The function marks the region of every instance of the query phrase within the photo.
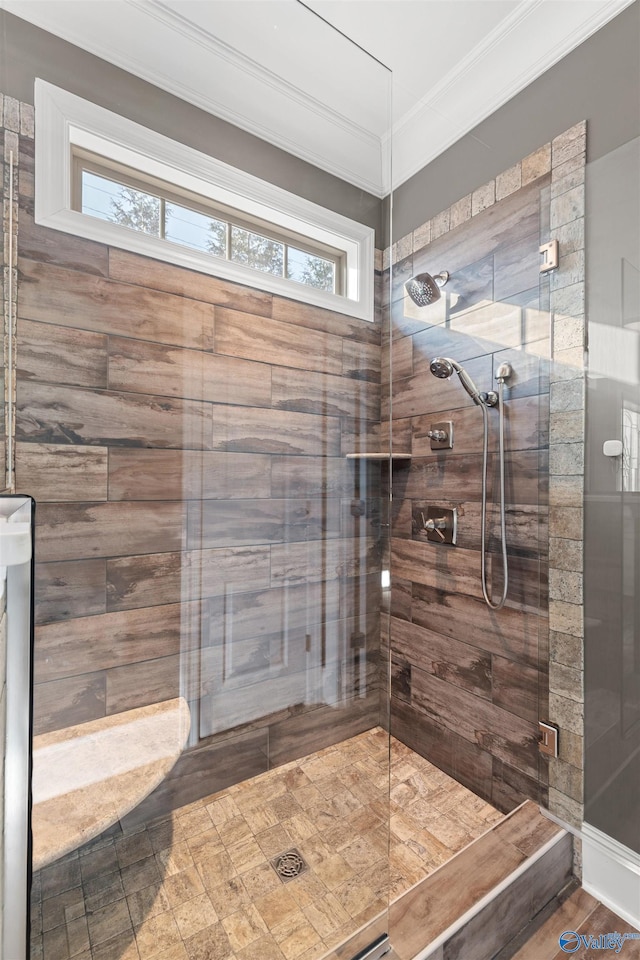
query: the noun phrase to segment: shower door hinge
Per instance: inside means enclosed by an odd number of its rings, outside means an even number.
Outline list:
[[[559,730],[557,726],[547,722],[539,721],[539,749],[541,753],[552,757],[557,758],[559,754]]]
[[[543,244],[539,248],[539,252],[543,258],[540,268],[540,273],[547,273],[559,267],[559,241],[556,239]]]

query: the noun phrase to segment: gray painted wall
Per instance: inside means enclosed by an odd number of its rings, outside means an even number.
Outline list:
[[[613,20],[416,174],[393,193],[393,239],[400,238],[579,121],[588,120],[588,161],[595,160],[640,134],[640,2],[635,2]]]
[[[0,10],[0,91],[23,102],[34,103],[34,77],[39,77],[192,147],[319,204],[375,228],[378,246],[382,245],[381,231],[382,205],[378,198],[246,132],[19,18]]]

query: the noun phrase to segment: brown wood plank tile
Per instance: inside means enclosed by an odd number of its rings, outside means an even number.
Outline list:
[[[547,177],[538,180],[478,214],[456,229],[434,240],[426,247],[414,253],[413,262],[414,274],[432,268],[435,260],[445,263],[452,274],[456,271],[491,254],[497,249],[506,248],[521,237],[531,235],[539,229],[540,207],[540,190],[549,182]],[[453,280],[450,288],[455,292]]]
[[[103,388],[107,387],[107,336],[69,327],[17,319],[17,334],[19,345],[17,356],[17,376],[24,380],[35,380],[67,385]]]
[[[18,313],[23,318],[99,332],[202,349],[210,349],[213,345],[213,307],[200,302],[94,276],[52,265],[21,259],[19,263],[19,290]]]
[[[106,567],[104,559],[45,563],[37,563],[35,569],[35,614],[36,624],[98,614],[106,612]]]
[[[271,316],[271,294],[201,273],[114,248],[109,248],[109,275],[112,279],[184,297],[267,317]]]
[[[443,595],[433,588],[414,583],[412,601],[412,611],[413,621],[434,631],[472,644],[493,653],[534,666],[538,664],[538,617],[531,614],[523,616],[521,612],[504,607],[497,618],[487,607],[483,600],[467,596],[452,594]]]
[[[340,338],[353,340],[357,342],[380,345],[380,323],[360,320],[337,312],[276,296],[273,300],[272,317],[277,320],[310,330],[325,331]]]
[[[410,892],[391,905],[389,918],[391,927],[395,932],[394,947],[402,960],[410,960],[428,943],[449,927],[458,917],[484,896],[522,863],[525,857],[511,845],[497,841],[491,833],[481,838],[442,867],[431,877],[419,884]]]
[[[491,803],[493,779],[493,764],[491,754],[487,751],[460,736],[454,731],[440,723],[434,721],[404,701],[394,696],[391,702],[391,730],[392,734],[460,783]],[[520,796],[516,802],[521,802],[526,796]]]
[[[394,573],[403,579],[433,587],[438,590],[458,593],[482,598],[480,574],[481,559],[479,552],[434,543],[400,538],[393,538],[391,542],[391,562]]]
[[[379,708],[375,697],[347,701],[341,706],[323,706],[296,717],[291,718],[272,724],[269,728],[269,752],[270,760],[273,765],[280,765],[336,743],[370,729],[379,723]]]
[[[547,903],[570,881],[572,874],[572,844],[570,835],[566,835],[556,845],[511,884],[509,888],[474,917],[456,934],[445,943],[443,953],[444,960],[456,960],[461,957],[473,957],[479,960],[491,960],[501,948],[513,938],[513,932],[519,929]]]
[[[380,566],[379,544],[374,538],[362,538],[338,539],[275,543],[271,545],[271,581],[274,585],[287,582],[307,582],[336,577],[354,577],[371,572]]]
[[[512,960],[551,960],[558,955],[558,940],[561,933],[567,930],[577,930],[596,908],[598,901],[580,887],[566,900],[560,904],[558,908],[521,948],[513,955]]]
[[[503,840],[510,843],[518,849],[527,857],[531,855],[555,836],[561,832],[561,828],[555,823],[540,813],[536,804],[530,801],[525,803],[507,818],[495,826],[495,830],[498,836]]]
[[[537,724],[524,721],[505,710],[450,683],[421,671],[413,671],[412,676],[412,705],[433,720],[448,726],[458,734],[488,750],[496,757],[522,770],[531,776],[535,776],[538,768]]]
[[[457,408],[461,403],[461,399],[466,396],[455,373],[450,380],[444,380],[414,372],[414,376],[394,382],[392,389],[394,419],[422,415],[426,410],[432,414]],[[480,390],[492,389],[493,377],[491,356],[485,355],[465,363],[465,368]],[[414,349],[414,371],[417,369],[418,360]],[[382,414],[384,419],[388,414],[388,410],[383,406]],[[480,411],[476,411],[480,420]],[[469,397],[469,404],[474,405]]]
[[[510,451],[528,449],[537,449],[548,442],[548,431],[544,422],[544,408],[540,410],[540,397],[527,397],[510,401],[505,405],[507,429],[506,447]],[[481,414],[474,405],[466,405],[455,410],[439,413],[437,420],[451,420],[454,424],[454,451],[456,455],[467,454],[477,454],[482,452],[482,431]],[[430,439],[427,435],[436,419],[432,413],[412,418],[412,453],[414,457],[430,457],[434,455],[430,445]],[[498,419],[494,417],[491,422],[491,449],[496,449]]]
[[[502,300],[536,287],[540,279],[540,262],[539,247],[541,240],[541,230],[540,223],[530,235],[523,235],[516,241],[501,245],[495,252],[495,283],[494,294],[497,299]]]
[[[271,472],[272,496],[278,498],[294,497],[298,498],[323,496],[338,497],[356,496],[356,492],[366,495],[378,495],[380,467],[376,465],[371,469],[341,457],[309,457],[273,456],[271,463]],[[365,490],[358,489],[358,483],[361,479],[363,468],[365,476]]]
[[[112,337],[109,341],[109,388],[116,390],[239,405],[271,406],[271,369],[267,364],[216,356],[209,353],[135,340]]]
[[[16,432],[18,439],[47,443],[56,442],[63,443],[209,449],[211,445],[210,429],[212,405],[198,401],[144,396],[127,393],[100,391],[25,382],[17,384]]]
[[[270,584],[269,546],[250,547],[155,554],[108,559],[107,564],[107,605],[109,610],[121,610],[223,595],[230,590],[237,591],[262,589]]]
[[[166,606],[119,612],[43,625],[37,629],[35,647],[35,674],[37,683],[109,669],[123,665],[178,654],[181,649],[192,647],[196,637],[189,634],[184,624],[184,608],[181,603]],[[196,636],[199,631],[198,622],[191,630]],[[195,605],[196,621],[199,605]]]
[[[214,348],[216,353],[283,366],[335,374],[342,374],[342,340],[326,332],[302,329],[293,323],[283,323],[278,320],[263,318],[258,322],[251,316],[241,312],[219,308],[216,312]]]
[[[80,501],[98,501],[107,499],[107,449],[102,447],[68,446],[57,444],[25,443],[17,442],[16,447],[16,487],[32,496],[39,502]]]
[[[180,655],[159,657],[106,670],[106,714],[109,715],[178,697],[182,692],[180,684]]]
[[[377,344],[371,344],[345,339],[343,343],[343,359],[342,372],[343,376],[353,377],[360,380],[368,380],[376,384],[380,384],[381,366],[381,347]]]
[[[413,376],[413,353],[414,339],[410,337],[400,337],[391,345],[383,343],[381,353],[381,380],[382,384],[389,384],[391,374],[394,379],[405,379]]]
[[[127,503],[41,504],[37,514],[37,539],[36,556],[39,561],[74,560],[84,558],[135,555],[143,552],[156,553],[182,549],[186,521],[184,504],[158,502],[148,503]]]
[[[33,214],[33,201],[23,199],[20,203],[19,220],[18,250],[20,258],[33,261],[40,261],[50,264],[104,277],[108,276],[108,250],[106,246],[69,234],[35,224]]]
[[[106,694],[105,675],[102,671],[35,684],[34,689],[34,736],[44,733],[85,722],[105,716],[106,704]]]
[[[399,656],[416,668],[462,688],[476,695],[487,699],[491,699],[491,657],[484,651],[468,644],[445,637],[419,626],[391,617],[391,639],[394,655]]]
[[[536,668],[504,658],[494,654],[492,658],[492,699],[494,703],[511,713],[526,720],[537,722],[539,715],[538,690],[539,678],[539,672]]]
[[[259,500],[190,502],[188,508],[187,549],[210,548],[338,537],[340,533],[340,501],[334,498],[326,500]]]
[[[309,455],[338,456],[340,449],[340,421],[336,418],[323,417],[281,410],[262,410],[255,408],[224,406],[213,406],[213,449],[246,452],[297,455]]]
[[[114,500],[153,500],[238,499],[265,498],[270,496],[270,467],[272,460],[268,455],[208,451],[111,448],[109,452],[109,499]]]
[[[423,500],[427,491],[431,501],[441,503],[445,500],[481,500],[482,466],[482,455],[458,456],[452,453],[448,459],[442,456],[416,459],[412,461],[401,491],[406,498]],[[511,490],[518,499],[518,504],[546,504],[548,493],[548,479],[544,466],[546,455],[542,451],[524,450],[505,455],[505,471],[508,478],[507,499],[508,504]],[[491,490],[496,488],[498,473],[497,454],[491,453],[489,460],[488,475]]]
[[[366,381],[355,380],[347,377],[309,371],[301,371],[278,367],[273,367],[273,406],[279,409],[333,416],[359,417],[368,420],[379,420],[379,388]]]

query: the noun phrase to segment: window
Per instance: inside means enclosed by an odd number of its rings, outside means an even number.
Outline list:
[[[301,198],[39,80],[36,84],[36,221],[61,230],[273,292],[367,320],[373,320],[373,230]]]
[[[271,224],[259,221],[248,222],[240,212],[218,207],[203,197],[178,194],[170,185],[146,178],[137,171],[115,165],[111,167],[103,163],[102,158],[77,150],[73,152],[72,175],[72,207],[86,215],[223,259],[334,294],[343,290],[344,257],[340,250],[312,244],[305,238],[281,233]]]

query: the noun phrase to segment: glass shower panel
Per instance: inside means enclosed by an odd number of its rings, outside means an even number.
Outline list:
[[[638,443],[640,424],[640,372],[638,368],[638,339],[640,332],[640,195],[639,191],[640,141],[636,139],[587,166],[587,197],[590,215],[587,250],[589,310],[589,367],[587,383],[587,413],[585,485],[585,822],[639,854],[640,832],[638,821],[640,770],[640,618],[638,580],[640,565],[640,487],[638,475]],[[622,453],[617,456],[604,456],[603,445],[606,440],[622,441]]]
[[[382,557],[387,554],[383,478],[389,461],[347,456],[381,450],[380,376],[383,307],[379,297],[368,321],[280,296],[237,284],[39,225],[34,220],[33,80],[4,74],[3,137],[15,152],[18,220],[16,489],[36,499],[33,833],[30,955],[51,960],[152,957],[170,948],[191,957],[324,956],[341,944],[349,957],[387,931],[389,816],[388,693],[381,579]],[[235,151],[236,165],[286,188],[293,170],[296,192],[315,203],[376,227],[376,247],[383,248],[381,197],[389,188],[390,72],[301,4],[253,4],[261,29],[244,31],[242,53],[289,90],[294,77],[300,114],[287,113],[265,84],[263,127],[267,139],[293,144],[292,122],[336,132],[343,158],[330,173],[315,166],[313,150],[301,160],[257,139],[252,153]],[[160,117],[141,82],[115,69],[139,121],[166,134],[169,112]],[[310,287],[332,288],[334,264],[296,249],[296,270]],[[129,226],[148,221],[149,196],[127,191]],[[362,152],[358,187],[346,181],[354,135]],[[222,43],[230,42],[231,3],[210,28]],[[182,14],[208,17],[205,5],[184,3]],[[238,131],[218,151],[228,163]],[[254,260],[264,238],[248,234]],[[229,88],[227,108],[233,112],[237,90]],[[268,25],[274,43],[262,42]]]

